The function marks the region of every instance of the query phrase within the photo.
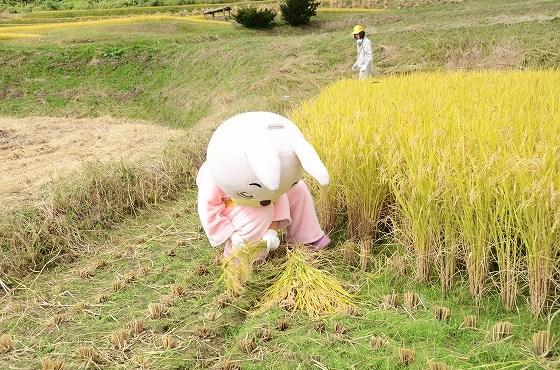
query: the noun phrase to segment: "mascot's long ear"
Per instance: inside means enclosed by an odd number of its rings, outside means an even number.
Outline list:
[[[296,135],[293,139],[294,150],[304,169],[307,173],[313,177],[322,185],[327,185],[329,182],[329,176],[328,171],[311,144],[304,139],[302,134],[298,132],[299,135]]]
[[[252,143],[245,151],[250,165],[257,177],[267,189],[274,191],[278,190],[281,176],[281,165],[279,156],[274,146],[266,140],[262,140],[256,143]]]

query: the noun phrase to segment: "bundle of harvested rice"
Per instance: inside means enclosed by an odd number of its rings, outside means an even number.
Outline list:
[[[293,311],[298,310],[306,311],[311,317],[316,317],[337,312],[346,312],[348,308],[354,306],[351,294],[345,290],[336,278],[314,266],[317,261],[317,257],[312,258],[310,253],[306,252],[304,247],[296,247],[288,252],[287,260],[283,267],[283,271],[275,283],[266,290],[257,312],[262,312],[271,308],[281,306]]]
[[[223,259],[222,266],[222,275],[221,277],[228,291],[236,295],[238,295],[242,293],[244,289],[243,284],[249,280],[253,268],[253,264],[258,257],[266,251],[266,243],[262,241],[259,242],[249,243],[240,249],[232,250],[231,255]]]

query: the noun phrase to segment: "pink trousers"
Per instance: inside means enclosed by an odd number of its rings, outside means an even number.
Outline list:
[[[300,181],[293,188],[279,198],[275,203],[265,207],[235,206],[231,208],[227,208],[224,214],[232,223],[237,233],[247,242],[262,240],[273,221],[277,221],[280,228],[287,229],[287,243],[293,243],[310,244],[322,238],[325,234],[318,221],[311,194],[304,181]],[[225,243],[224,256],[229,256],[231,252],[231,241],[229,240]],[[265,253],[261,258],[265,258],[268,253]]]

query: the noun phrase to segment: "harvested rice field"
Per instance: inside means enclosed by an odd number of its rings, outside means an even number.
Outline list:
[[[0,196],[2,200],[0,210],[6,210],[27,201],[35,199],[45,186],[55,179],[61,178],[78,169],[86,162],[129,161],[134,161],[147,156],[157,154],[168,140],[179,135],[175,130],[155,125],[103,117],[92,119],[83,118],[79,119],[42,117],[29,117],[27,118],[0,118],[0,174]]]

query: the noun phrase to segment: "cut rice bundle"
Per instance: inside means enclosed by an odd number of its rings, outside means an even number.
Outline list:
[[[228,291],[235,295],[238,295],[242,293],[244,289],[243,285],[249,280],[253,268],[253,264],[259,255],[265,252],[266,248],[266,243],[262,241],[259,242],[249,243],[243,247],[237,250],[233,250],[230,256],[223,259],[222,266],[222,275],[221,277]]]
[[[302,248],[297,247],[288,251],[288,257],[283,267],[283,271],[275,283],[266,290],[257,312],[262,312],[271,308],[280,306],[293,311],[299,310],[306,311],[310,316],[315,317],[340,312],[347,312],[350,307],[354,306],[351,294],[345,290],[336,278],[314,266],[315,259]]]

